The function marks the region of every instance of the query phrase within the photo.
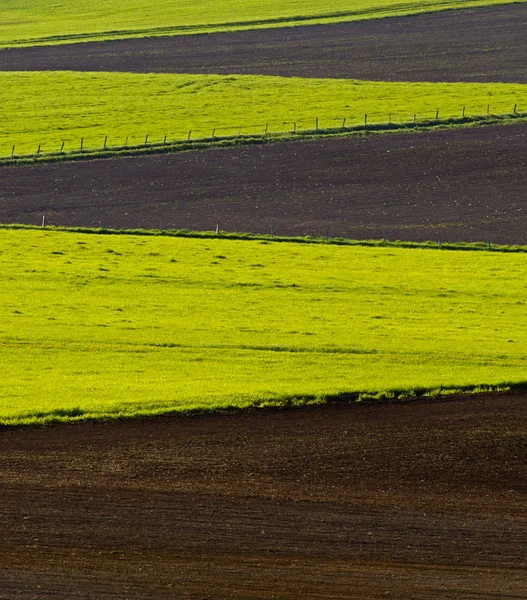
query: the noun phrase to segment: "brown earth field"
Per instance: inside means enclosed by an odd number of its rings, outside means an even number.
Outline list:
[[[211,416],[161,418],[0,430],[0,599],[5,600],[76,599],[147,599],[243,600],[418,599],[521,599],[527,598],[527,395],[521,391],[490,395],[460,396],[437,400],[324,406],[300,409],[262,410]]]
[[[506,82],[527,83],[527,3],[502,6],[332,25],[300,27],[205,35],[141,39],[0,50],[0,70],[52,70],[248,74],[308,77],[352,78],[391,81],[437,81]]]
[[[490,241],[497,244],[527,244],[527,172],[525,168],[526,123],[451,130],[280,143],[181,153],[60,163],[0,167],[0,223],[41,224],[44,214],[49,225],[125,228],[155,228],[211,231],[219,224],[221,230],[235,232],[270,233],[273,225],[276,235],[313,235],[364,239],[468,241]]]

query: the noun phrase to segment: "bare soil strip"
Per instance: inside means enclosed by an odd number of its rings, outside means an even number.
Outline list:
[[[497,244],[527,244],[527,174],[524,162],[527,126],[523,124],[454,130],[285,143],[183,153],[91,161],[0,167],[0,223],[41,224],[44,214],[49,225],[120,228],[147,228],[213,230],[218,224],[223,231],[270,233],[273,224],[276,235],[313,235],[364,239],[468,241],[490,241]]]
[[[450,81],[527,83],[527,3],[513,5],[321,26],[301,27],[178,37],[157,38],[0,50],[0,70],[55,70],[190,73],[251,74],[308,77],[350,78],[391,81]]]
[[[527,596],[527,396],[519,392],[393,404],[339,405],[308,409],[264,411],[191,418],[164,418],[24,429],[0,429],[0,519],[0,599],[82,598],[130,599],[280,599],[474,598],[523,598]]]

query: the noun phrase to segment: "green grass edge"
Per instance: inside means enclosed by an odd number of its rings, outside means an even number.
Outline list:
[[[387,6],[373,7],[369,9],[336,11],[323,14],[285,16],[243,21],[230,21],[214,24],[207,24],[160,26],[143,29],[139,28],[94,32],[62,34],[40,37],[11,40],[0,44],[0,49],[27,47],[50,46],[78,43],[115,41],[125,39],[136,39],[198,35],[280,28],[288,28],[349,22],[378,20],[448,12],[458,12],[462,10],[491,8],[521,4],[526,0],[512,0],[501,2],[483,2],[479,0],[460,0],[459,4],[451,4],[446,0],[439,0],[423,6],[404,4],[390,10]]]
[[[485,242],[445,242],[431,241],[417,242],[401,240],[375,239],[356,240],[338,237],[286,236],[240,232],[210,231],[201,231],[161,229],[121,229],[56,226],[47,225],[45,227],[34,225],[13,223],[15,224],[0,224],[0,230],[23,230],[44,231],[99,235],[157,236],[199,239],[215,239],[249,241],[256,241],[263,243],[327,244],[345,246],[376,247],[404,248],[409,249],[424,249],[462,251],[477,251],[509,253],[527,253],[527,246],[519,245],[505,245],[493,244],[489,241]]]
[[[19,155],[0,156],[0,166],[11,166],[28,164],[100,159],[176,153],[243,146],[300,141],[307,141],[384,134],[427,132],[494,125],[507,125],[515,123],[527,123],[527,111],[513,113],[465,116],[443,119],[428,119],[399,123],[376,123],[346,127],[325,128],[291,132],[274,132],[258,134],[247,134],[201,138],[194,140],[181,140],[169,142],[150,143],[131,146],[120,146],[64,152],[48,152]]]
[[[132,419],[140,419],[172,416],[182,418],[239,413],[243,413],[252,410],[277,410],[305,408],[315,406],[327,406],[337,404],[354,405],[364,403],[373,404],[382,403],[428,401],[447,401],[449,397],[474,396],[481,394],[496,394],[527,391],[527,381],[488,385],[484,384],[459,386],[445,386],[438,388],[389,389],[376,392],[354,391],[322,395],[289,395],[278,398],[258,398],[234,403],[233,399],[218,403],[213,407],[204,407],[200,406],[183,408],[165,405],[148,407],[141,406],[125,409],[117,407],[114,411],[88,412],[79,407],[67,409],[57,409],[49,412],[25,413],[17,417],[0,420],[0,429],[92,422],[108,422]]]

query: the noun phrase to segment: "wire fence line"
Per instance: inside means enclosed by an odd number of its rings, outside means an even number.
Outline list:
[[[148,133],[142,136],[128,136],[119,143],[108,144],[109,136],[105,135],[100,146],[88,147],[83,136],[75,143],[69,142],[66,150],[66,140],[61,140],[55,150],[43,150],[52,143],[39,143],[35,152],[16,153],[17,145],[13,143],[10,154],[0,155],[1,161],[29,158],[39,158],[98,153],[108,151],[118,152],[119,151],[176,146],[181,144],[255,138],[294,136],[341,133],[380,128],[385,129],[447,123],[496,120],[527,117],[527,112],[519,111],[516,103],[510,113],[491,113],[489,104],[484,114],[467,114],[464,105],[457,115],[442,116],[440,109],[436,110],[433,116],[421,116],[416,113],[402,120],[396,120],[393,113],[383,117],[366,113],[361,117],[351,116],[340,118],[316,118],[309,125],[304,121],[295,121],[284,123],[282,129],[270,129],[270,122],[254,124],[228,125],[223,124],[212,128],[211,135],[195,134],[189,129],[188,134],[170,139],[168,134],[158,138],[152,136]],[[130,139],[138,140],[142,141],[129,144]]]

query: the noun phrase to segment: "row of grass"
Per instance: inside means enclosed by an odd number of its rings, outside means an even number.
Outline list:
[[[213,136],[206,138],[153,142],[146,139],[143,143],[135,145],[115,146],[106,145],[100,148],[80,148],[67,151],[62,148],[57,151],[45,152],[39,147],[36,152],[25,154],[14,153],[15,146],[9,156],[0,156],[0,165],[8,165],[86,160],[184,152],[283,142],[317,140],[339,137],[351,137],[367,135],[433,131],[499,124],[503,125],[527,122],[527,112],[517,112],[499,115],[494,114],[453,117],[442,119],[417,119],[400,123],[389,122],[316,129],[255,134],[240,134],[229,136]]]
[[[445,119],[457,117],[475,115],[508,113],[527,108],[527,84],[441,83],[394,83],[323,79],[310,79],[256,76],[50,72],[0,72],[0,104],[3,110],[0,125],[0,156],[56,152],[71,152],[83,149],[99,149],[104,146],[119,147],[185,139],[245,135],[258,135],[279,131],[311,131],[317,127],[323,129],[364,124],[366,114],[368,123],[407,122],[414,119]]]
[[[309,24],[328,23],[411,14],[433,11],[511,3],[506,0],[402,0],[332,0],[331,5],[321,0],[201,0],[179,0],[175,3],[162,0],[129,0],[125,3],[114,0],[73,0],[58,4],[53,0],[10,0],[0,4],[0,47],[22,45],[53,44],[77,41],[104,40],[128,37],[141,37],[157,35],[176,35]]]
[[[156,235],[91,235],[61,231],[2,228],[0,232],[0,372],[0,423],[10,425],[90,418],[101,418],[320,401],[340,395],[388,395],[392,392],[516,384],[525,382],[527,354],[525,255],[520,253],[467,252],[326,244],[274,244],[266,240],[197,239]]]
[[[196,231],[185,229],[123,229],[79,227],[48,225],[44,222],[41,226],[26,224],[0,224],[0,230],[15,230],[65,232],[92,235],[113,235],[186,238],[203,240],[216,239],[235,241],[254,241],[266,243],[316,244],[372,247],[416,249],[421,250],[434,249],[461,251],[474,251],[514,253],[527,253],[527,246],[494,244],[490,240],[477,242],[460,242],[436,241],[431,240],[419,242],[405,240],[371,239],[360,240],[338,237],[321,236],[317,237],[309,236],[283,236],[271,234],[260,234],[247,232],[205,231]]]

